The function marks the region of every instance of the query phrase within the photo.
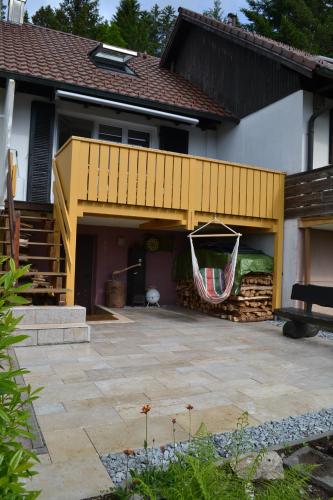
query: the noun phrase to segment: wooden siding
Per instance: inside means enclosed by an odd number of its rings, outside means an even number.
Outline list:
[[[285,218],[327,215],[333,214],[333,166],[328,166],[322,168],[291,175],[286,177],[285,186]]]
[[[178,49],[171,64],[172,69],[180,74],[203,90],[210,97],[240,118],[249,114],[296,91],[301,88],[300,77],[296,72],[267,57],[255,51],[242,46],[223,37],[191,25],[187,33],[177,45]]]

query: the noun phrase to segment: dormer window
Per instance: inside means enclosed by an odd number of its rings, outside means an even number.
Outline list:
[[[106,44],[101,43],[91,52],[91,56],[94,61],[96,65],[108,69],[129,74],[134,74],[134,71],[127,65],[128,61],[134,57],[137,57],[138,53],[134,51]]]

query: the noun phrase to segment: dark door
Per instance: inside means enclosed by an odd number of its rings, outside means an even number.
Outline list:
[[[129,248],[128,253],[128,266],[136,264],[141,260],[142,265],[140,267],[132,269],[127,272],[127,304],[132,306],[139,305],[145,305],[145,249],[140,246],[134,246]]]
[[[89,235],[79,234],[77,237],[76,263],[75,280],[75,304],[86,307],[87,315],[92,313],[93,303],[94,279],[94,266],[95,244],[95,235]]]
[[[160,149],[162,150],[175,152],[187,154],[188,152],[188,147],[189,135],[188,131],[178,128],[169,127],[161,126],[160,129]]]
[[[31,107],[30,137],[29,144],[28,173],[27,201],[33,202],[46,203],[50,202],[51,173],[52,169],[52,153],[53,143],[54,121],[54,104],[45,102],[33,101]]]

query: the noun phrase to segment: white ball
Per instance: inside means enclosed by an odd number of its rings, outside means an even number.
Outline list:
[[[146,293],[146,301],[150,304],[155,304],[159,301],[160,297],[160,294],[158,290],[153,288],[150,288]]]

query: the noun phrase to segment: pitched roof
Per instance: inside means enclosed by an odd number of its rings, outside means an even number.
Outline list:
[[[160,67],[160,59],[152,56],[141,54],[131,59],[128,64],[134,71],[135,75],[124,74],[97,67],[90,58],[89,54],[100,42],[26,23],[20,25],[3,21],[0,24],[0,72],[41,79],[47,82],[67,84],[87,89],[93,89],[104,93],[109,93],[123,100],[134,98],[144,104],[162,108],[167,105],[196,116],[209,116],[217,118],[232,116],[197,87],[190,83],[183,77],[166,69]]]
[[[179,14],[177,22],[179,28],[181,21],[184,20],[200,26],[204,29],[216,32],[227,36],[236,42],[246,44],[264,52],[268,55],[277,57],[294,66],[296,70],[303,68],[304,71],[310,72],[322,69],[333,73],[333,60],[325,56],[313,55],[285,44],[246,30],[218,21],[213,18],[180,7],[178,10]],[[166,62],[172,46],[173,41],[173,37],[171,36],[161,59],[162,65]],[[173,33],[175,36],[177,29],[177,25]]]

